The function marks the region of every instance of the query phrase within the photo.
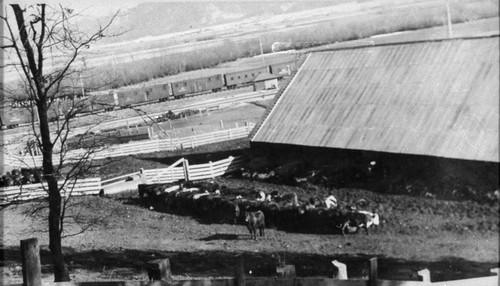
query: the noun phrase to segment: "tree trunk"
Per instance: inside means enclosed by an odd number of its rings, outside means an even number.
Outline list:
[[[52,157],[53,151],[53,144],[51,143],[50,134],[49,123],[47,119],[47,105],[42,103],[38,105],[39,116],[40,120],[40,133],[43,145],[43,173],[48,185],[49,201],[49,246],[51,254],[54,271],[54,281],[57,282],[70,281],[69,273],[67,267],[64,262],[64,258],[62,253],[61,234],[61,204],[62,200],[58,185],[56,174],[54,174],[54,169]]]
[[[54,271],[54,281],[57,282],[70,281],[69,272],[67,266],[65,265],[64,258],[62,253],[61,234],[60,226],[61,206],[61,196],[58,190],[57,179],[53,178],[48,179],[49,193],[49,245]]]

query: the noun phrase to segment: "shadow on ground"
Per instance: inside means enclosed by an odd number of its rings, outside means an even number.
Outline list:
[[[94,250],[79,252],[65,248],[65,258],[71,271],[82,270],[93,272],[112,271],[117,279],[127,280],[146,274],[146,261],[161,258],[169,258],[173,275],[206,276],[234,276],[235,266],[240,256],[244,259],[245,271],[248,275],[250,270],[253,276],[275,276],[275,271],[278,261],[278,253],[242,252],[216,251],[179,252],[127,249],[120,249],[113,251]],[[432,281],[445,281],[493,275],[488,270],[499,266],[494,263],[473,262],[454,257],[445,257],[436,262],[420,261],[412,261],[383,257],[378,258],[378,275],[379,279],[402,280],[420,280],[416,272],[425,268],[430,269]],[[336,259],[346,264],[349,277],[354,278],[366,277],[368,272],[368,256],[362,254],[350,255],[327,256],[315,254],[286,253],[286,264],[295,265],[297,276],[301,277],[316,276],[332,277],[333,271],[331,261]],[[21,265],[19,247],[9,246],[1,246],[1,267],[12,267]],[[41,254],[42,272],[50,273],[50,259],[49,252],[46,246],[41,246]],[[225,239],[229,240],[235,238],[225,235],[206,237],[204,240]],[[279,258],[283,259],[283,253]]]
[[[222,240],[237,240],[239,236],[236,234],[225,234],[217,233],[219,234],[212,235],[205,238],[200,239],[200,241],[205,241]]]

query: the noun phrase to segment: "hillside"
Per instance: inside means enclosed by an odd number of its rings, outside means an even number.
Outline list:
[[[265,1],[214,1],[212,2],[196,2],[193,6],[193,2],[177,2],[161,3],[153,2],[143,3],[132,9],[121,11],[115,21],[114,28],[117,31],[127,31],[126,33],[118,37],[108,39],[107,42],[118,42],[135,39],[147,36],[156,36],[168,33],[173,33],[199,29],[202,30],[209,26],[232,23],[246,20],[257,17],[264,19],[273,16],[335,5],[339,2],[315,1],[310,2],[300,1],[275,2]],[[100,17],[92,21],[85,21],[81,26],[91,28],[92,23],[104,22],[108,17]]]

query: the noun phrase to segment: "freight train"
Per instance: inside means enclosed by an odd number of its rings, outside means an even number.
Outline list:
[[[94,113],[122,108],[127,108],[133,106],[182,98],[202,93],[233,89],[252,84],[253,80],[261,73],[269,73],[278,77],[283,77],[288,75],[297,70],[298,60],[295,58],[282,62],[278,62],[263,66],[251,66],[245,69],[229,71],[222,74],[213,74],[195,78],[178,80],[173,80],[167,83],[151,85],[138,88],[124,90],[100,91],[86,93],[86,96],[70,97],[62,97],[55,100],[49,112],[49,120],[53,120],[62,116],[66,116],[71,109],[77,114]],[[32,123],[32,120],[37,121],[36,111],[34,119],[29,109],[18,107],[6,106],[0,110],[1,129],[14,128],[21,125]]]

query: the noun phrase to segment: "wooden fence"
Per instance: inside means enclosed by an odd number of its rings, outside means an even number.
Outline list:
[[[40,183],[36,184],[29,184],[25,185],[0,188],[0,205],[8,204],[9,203],[34,199],[48,196],[46,183]],[[99,194],[100,190],[102,189],[101,184],[101,178],[89,178],[87,179],[79,179],[75,181],[70,181],[66,182],[65,187],[61,193],[62,195],[66,197],[70,195],[74,196],[93,195]],[[60,181],[57,185],[61,186],[64,182]]]
[[[218,177],[240,169],[244,161],[244,156],[235,157],[231,156],[226,159],[221,160],[204,164],[190,165],[187,159],[182,158],[167,168],[143,170],[103,181],[99,178],[80,179],[72,182],[67,182],[66,185],[68,190],[72,188],[72,196],[94,195],[99,194],[101,190],[122,182],[134,177],[139,176],[143,182],[148,184],[161,183],[170,183],[182,180],[188,181],[208,179]],[[17,201],[23,201],[47,196],[47,187],[46,183],[42,184],[32,184],[0,188],[0,206]],[[64,191],[63,192],[64,197],[70,194]],[[64,182],[59,182],[60,186]]]
[[[478,278],[437,282],[431,282],[426,269],[417,273],[423,272],[422,281],[404,281],[382,280],[378,279],[378,265],[377,258],[369,258],[368,279],[347,279],[347,269],[343,263],[337,264],[339,271],[339,278],[315,277],[295,277],[295,269],[293,265],[289,265],[290,271],[279,277],[248,277],[245,271],[243,258],[239,257],[235,264],[234,277],[218,278],[186,279],[172,279],[169,259],[158,259],[145,261],[146,270],[151,281],[110,281],[42,283],[41,274],[40,252],[37,238],[21,240],[21,257],[23,268],[23,285],[44,286],[81,286],[85,285],[94,286],[100,285],[113,286],[215,286],[440,286],[451,285],[456,286],[467,285],[498,286],[498,268],[490,270],[497,275]]]
[[[170,166],[166,168],[156,169],[142,170],[142,174],[144,179],[147,184],[170,183],[182,180],[190,181],[214,178],[220,176],[239,170],[243,165],[244,161],[244,157],[240,156],[236,157],[230,156],[229,158],[213,162],[203,164],[189,165],[189,161],[183,158],[180,159]]]
[[[180,138],[162,139],[156,140],[138,141],[129,143],[110,146],[101,150],[98,150],[90,156],[93,159],[102,159],[112,157],[124,156],[145,153],[151,153],[165,151],[172,151],[180,149],[188,149],[203,145],[227,141],[247,137],[255,125],[254,123],[250,123],[245,126],[236,128],[223,130]],[[42,166],[42,156],[24,156],[22,157],[8,154],[4,154],[4,164],[16,168]],[[66,156],[66,162],[70,163],[73,160],[77,161],[84,156],[86,150],[74,150],[68,152]],[[56,153],[54,157],[55,162],[59,161]]]

